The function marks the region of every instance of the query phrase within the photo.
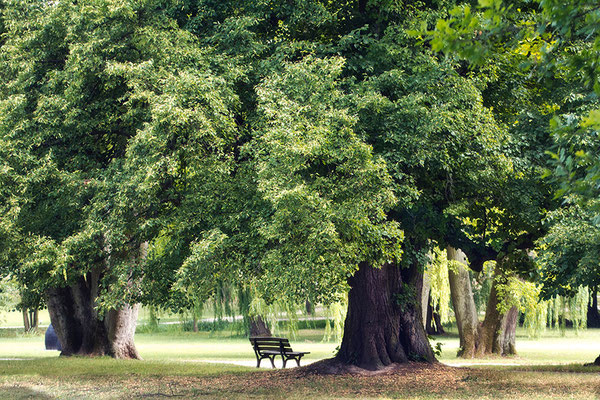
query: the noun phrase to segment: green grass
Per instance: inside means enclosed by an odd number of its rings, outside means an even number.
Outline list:
[[[600,353],[600,329],[590,329],[579,332],[567,330],[562,337],[561,332],[553,329],[548,329],[540,339],[528,338],[524,330],[518,328],[516,344],[518,355],[514,357],[505,357],[501,358],[493,357],[477,360],[465,360],[457,359],[456,355],[459,347],[457,332],[450,330],[449,335],[436,338],[433,341],[442,343],[442,354],[439,361],[456,365],[463,364],[467,365],[497,363],[526,365],[531,364],[545,365],[550,364],[567,364],[592,362]]]
[[[418,399],[463,399],[476,398],[499,399],[591,399],[600,397],[600,368],[582,367],[582,363],[592,361],[600,352],[600,330],[587,330],[578,335],[568,330],[564,338],[557,332],[549,331],[539,340],[527,339],[520,330],[517,342],[519,356],[511,358],[491,358],[476,361],[455,359],[458,338],[452,335],[436,339],[444,344],[440,361],[470,366],[475,368],[406,368],[390,374],[374,376],[327,376],[303,375],[293,370],[271,370],[227,364],[241,361],[253,364],[255,358],[247,338],[231,337],[230,332],[174,332],[136,335],[136,343],[144,361],[116,360],[108,358],[59,358],[56,351],[44,351],[42,335],[0,338],[0,398],[82,399],[157,398],[176,396],[180,398],[237,399],[257,398],[292,399],[377,399],[395,398]],[[322,343],[322,330],[301,330],[299,339],[291,342],[299,350],[312,352],[306,360],[314,360],[331,357],[338,343]]]

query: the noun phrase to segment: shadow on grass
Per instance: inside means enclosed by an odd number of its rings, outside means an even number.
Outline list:
[[[524,372],[543,372],[566,373],[600,373],[600,366],[595,365],[577,364],[563,364],[561,365],[530,365],[508,366],[500,366],[490,367],[490,369],[497,369],[505,371]]]
[[[11,399],[15,400],[28,399],[53,399],[55,398],[42,393],[27,388],[17,387],[6,387],[4,388],[0,388],[0,399]]]

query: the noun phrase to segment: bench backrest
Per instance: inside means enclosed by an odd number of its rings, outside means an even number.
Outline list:
[[[254,350],[258,352],[267,351],[277,351],[282,353],[293,352],[290,344],[288,339],[284,338],[268,337],[251,337],[250,340],[253,346]]]

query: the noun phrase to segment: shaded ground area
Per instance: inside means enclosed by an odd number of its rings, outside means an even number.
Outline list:
[[[368,399],[391,398],[414,399],[466,399],[471,398],[500,399],[591,399],[600,397],[600,369],[575,367],[571,369],[584,372],[570,372],[568,367],[553,371],[537,372],[514,370],[453,368],[441,364],[429,365],[412,364],[395,366],[382,373],[374,374],[357,371],[353,374],[335,375],[317,375],[314,370],[322,367],[314,364],[305,368],[272,371],[243,369],[239,371],[216,374],[181,376],[135,374],[95,376],[90,374],[55,377],[51,376],[3,376],[0,386],[0,398],[21,399],[41,398],[98,399],[176,398],[234,399],[257,399],[261,398],[278,399]]]

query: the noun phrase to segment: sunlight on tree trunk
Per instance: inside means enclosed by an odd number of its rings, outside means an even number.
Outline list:
[[[447,249],[447,256],[450,263],[448,270],[452,301],[456,318],[460,341],[460,346],[458,356],[465,358],[471,358],[475,357],[478,344],[478,329],[479,323],[470,280],[469,273],[466,268],[467,261],[466,256],[461,250],[448,246]]]

